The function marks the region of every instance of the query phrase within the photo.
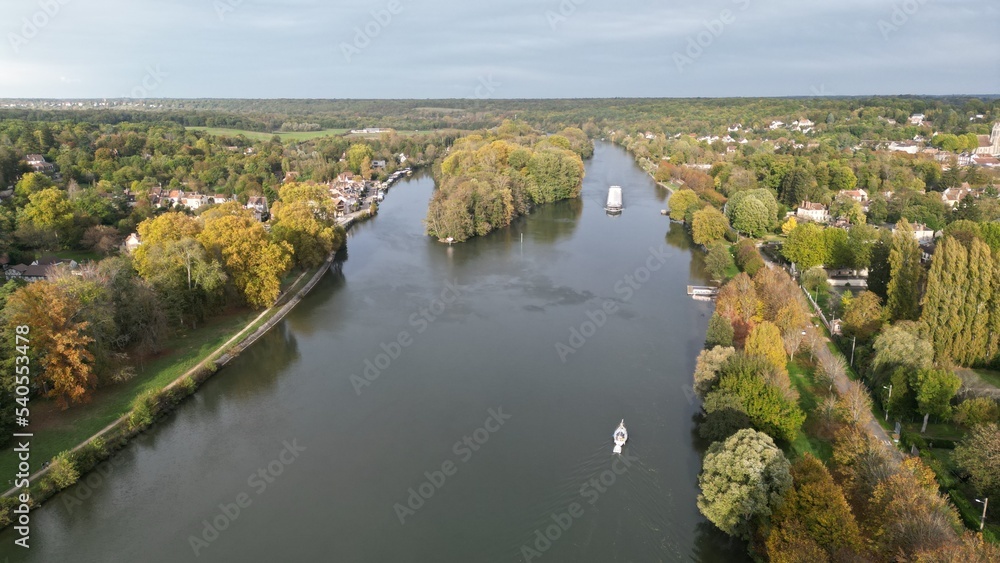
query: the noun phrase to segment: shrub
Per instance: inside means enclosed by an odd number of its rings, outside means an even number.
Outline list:
[[[62,490],[74,484],[79,480],[80,474],[77,468],[76,461],[72,453],[68,451],[63,451],[55,457],[53,459],[47,475],[57,490]]]
[[[953,419],[958,424],[969,427],[980,424],[1000,421],[1000,408],[994,400],[986,397],[976,397],[962,402],[956,409]]]

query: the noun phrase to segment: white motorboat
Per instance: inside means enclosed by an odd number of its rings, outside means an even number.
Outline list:
[[[613,452],[621,454],[622,446],[627,442],[628,434],[623,419],[614,432],[613,436],[614,444]]]
[[[606,211],[613,214],[620,213],[623,207],[622,200],[622,190],[620,186],[610,186],[608,196],[606,207]]]

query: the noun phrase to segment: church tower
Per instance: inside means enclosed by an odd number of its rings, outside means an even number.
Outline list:
[[[994,124],[991,134],[990,138],[991,146],[991,154],[994,156],[1000,156],[1000,120]]]

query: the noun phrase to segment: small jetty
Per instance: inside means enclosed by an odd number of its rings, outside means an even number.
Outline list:
[[[719,287],[703,286],[697,286],[687,285],[687,294],[696,297],[714,297],[718,295],[719,291]]]
[[[619,213],[623,210],[621,186],[611,186],[609,189],[607,203],[605,208],[608,213]]]

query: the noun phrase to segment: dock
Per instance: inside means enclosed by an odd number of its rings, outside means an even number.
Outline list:
[[[692,296],[701,297],[714,297],[718,295],[719,291],[719,287],[703,286],[695,286],[687,285],[687,294]]]

